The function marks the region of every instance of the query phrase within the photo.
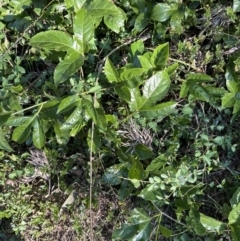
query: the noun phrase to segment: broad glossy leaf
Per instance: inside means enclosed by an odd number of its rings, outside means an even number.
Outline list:
[[[168,20],[178,9],[178,8],[177,4],[175,4],[159,3],[153,7],[151,15],[151,19],[155,21],[164,22]]]
[[[144,73],[148,71],[147,69],[139,68],[132,68],[130,69],[125,69],[121,74],[121,80],[129,80],[134,78],[138,78]],[[139,85],[141,84],[140,82]]]
[[[116,82],[121,82],[120,77],[116,69],[109,58],[107,58],[105,64],[104,68],[104,72],[106,76],[108,81],[111,83]]]
[[[205,86],[205,87],[210,94],[217,97],[223,97],[224,95],[227,91],[225,89],[218,87],[209,86]]]
[[[138,225],[129,225],[123,224],[121,228],[114,230],[112,235],[112,239],[117,240],[128,240],[133,238],[135,234],[138,230]]]
[[[10,126],[18,126],[20,125],[29,119],[29,117],[25,116],[13,116],[9,117],[9,118],[5,124],[5,125]]]
[[[146,213],[143,209],[137,208],[132,211],[131,216],[131,220],[130,218],[131,223],[127,225],[124,224],[121,228],[114,231],[113,234],[112,238],[117,239],[123,240],[130,239],[136,241],[145,241],[149,240],[152,231],[151,220],[151,219]]]
[[[211,104],[213,104],[214,103],[213,98],[207,90],[203,86],[196,84],[192,84],[194,85],[190,85],[189,90],[189,92],[197,99],[201,99],[199,100],[205,101]]]
[[[97,125],[100,130],[105,131],[106,131],[107,127],[107,124],[105,116],[104,109],[101,107],[97,107],[99,108],[95,108],[95,110],[97,118]]]
[[[131,96],[129,88],[125,86],[119,86],[121,87],[116,87],[114,90],[117,95],[122,99],[128,102],[131,100]]]
[[[124,19],[125,14],[124,13],[121,15],[108,15],[104,17],[104,22],[106,26],[114,32],[117,33],[119,33],[121,28],[124,26],[124,22],[125,18]]]
[[[84,56],[81,54],[75,52],[67,55],[57,66],[54,72],[54,83],[57,84],[61,83],[69,79],[69,77],[80,69],[84,62]]]
[[[153,152],[146,146],[142,144],[137,144],[139,145],[136,145],[135,149],[134,149],[137,155],[140,160],[146,160],[152,157],[153,156]]]
[[[233,8],[234,12],[237,12],[235,13],[240,12],[240,1],[238,0],[234,0],[233,3]]]
[[[57,105],[57,103],[58,105],[60,101],[59,100],[55,98],[55,99],[47,101],[47,102],[43,104],[42,109],[52,108],[53,107]]]
[[[231,80],[227,80],[226,83],[227,87],[230,92],[235,94],[239,92],[240,91],[240,87],[239,87],[238,83],[234,82],[236,81]]]
[[[24,143],[26,141],[30,134],[33,123],[36,117],[34,115],[33,117],[29,117],[26,121],[14,129],[12,137],[13,140],[20,144]]]
[[[177,104],[176,102],[166,102],[153,106],[145,106],[140,109],[139,110],[142,116],[147,116],[145,117],[153,118],[158,117],[158,118],[167,116],[171,114],[175,111],[175,106],[176,108]]]
[[[224,223],[213,218],[205,215],[201,213],[200,214],[200,221],[204,228],[206,228],[207,231],[212,232],[222,233],[227,227]]]
[[[230,224],[231,231],[231,235],[234,241],[240,241],[240,225],[239,223],[235,223],[231,225]]]
[[[130,45],[130,51],[131,49],[130,53],[132,57],[132,58],[137,55],[142,54],[144,51],[144,44],[142,40],[141,39],[135,42]]]
[[[235,94],[233,93],[227,93],[223,96],[222,101],[222,107],[227,108],[232,107],[235,103]]]
[[[101,18],[105,16],[110,15],[115,16],[113,15],[119,16],[117,15],[122,15],[123,13],[112,1],[106,0],[93,0],[95,1],[91,1],[91,2],[87,7],[87,9],[89,13],[94,18]]]
[[[37,117],[34,122],[33,129],[32,137],[33,139],[34,146],[40,149],[45,145],[45,133],[44,133],[42,125],[39,119]]]
[[[157,66],[155,67],[159,70],[164,68],[168,59],[169,55],[169,44],[167,43],[163,44],[162,44],[155,48],[151,56],[151,61],[152,65]]]
[[[161,100],[167,93],[170,85],[170,80],[169,76],[166,71],[160,71],[147,80],[143,88],[143,97],[145,98],[143,104],[144,105],[139,108],[140,109],[144,108],[144,106],[148,106],[156,102]]]
[[[178,63],[175,63],[165,68],[165,70],[168,74],[170,76],[175,72],[178,67]]]
[[[145,171],[144,171],[142,163],[138,160],[133,158],[131,158],[132,165],[129,171],[128,176],[130,179],[134,179],[141,180],[145,178],[146,176]]]
[[[240,101],[238,98],[235,102],[233,110],[233,114],[238,113],[240,110]],[[235,98],[236,100],[236,95]]]
[[[74,19],[73,28],[74,33],[80,42],[83,49],[84,49],[84,46],[88,44],[88,40],[89,41],[93,38],[94,34],[94,24],[92,18],[88,13],[85,8],[83,8],[77,12]]]
[[[189,225],[195,230],[197,234],[202,235],[206,234],[206,229],[203,225],[200,220],[200,213],[196,210],[192,209],[189,211],[189,215],[186,219],[188,225]]]
[[[149,24],[150,20],[147,13],[140,13],[135,20],[134,27],[133,31],[138,33],[144,30]]]
[[[82,7],[86,1],[87,0],[64,0],[65,4],[68,9],[74,7],[75,12],[78,12]]]
[[[189,84],[200,83],[205,82],[209,82],[213,80],[210,76],[205,74],[201,74],[197,73],[198,74],[192,74],[188,75],[187,79],[186,81],[189,86]]]
[[[163,193],[161,189],[160,188],[160,184],[158,183],[154,183],[152,184],[147,184],[145,188],[141,190],[140,194],[138,196],[144,199],[145,200],[151,201],[155,201],[157,200],[157,196],[162,197],[163,195]]]
[[[240,224],[240,214],[239,216],[240,210],[240,203],[237,203],[239,204],[235,206],[229,214],[228,218],[228,222],[230,225],[236,223]]]
[[[7,141],[4,136],[4,134],[1,127],[0,128],[0,149],[10,152],[14,151],[11,147]]]
[[[67,97],[62,100],[58,107],[58,109],[57,113],[59,113],[69,110],[77,105],[80,101],[81,100],[78,95],[71,95]]]
[[[83,103],[82,101],[85,110],[89,116],[93,120],[96,125],[97,123],[97,115],[94,107],[92,102],[88,99],[84,98],[82,99]]]
[[[189,89],[189,84],[188,86],[186,82],[183,82],[181,86],[180,94],[180,98],[183,98],[187,96]]]
[[[226,82],[227,81],[233,81],[237,83],[239,83],[239,79],[237,74],[236,73],[235,69],[233,68],[236,68],[232,65],[228,65],[227,68],[225,75]]]
[[[121,176],[125,176],[124,175],[126,171],[126,163],[119,163],[121,164],[117,164],[113,165],[105,170],[105,171],[102,178],[104,183],[110,185],[119,185],[121,182],[122,181]]]
[[[57,142],[61,145],[66,145],[68,143],[70,136],[70,130],[62,130],[60,124],[57,122],[55,122],[53,126],[54,128],[54,130],[56,137]]]
[[[73,47],[73,39],[66,33],[61,31],[55,30],[48,30],[50,31],[41,32],[32,37],[29,43],[31,45],[35,47],[39,47],[48,49],[49,50],[67,51],[67,52],[71,51],[74,52],[77,50]]]
[[[148,70],[153,68],[153,65],[151,63],[149,59],[148,59],[144,56],[138,56],[138,58],[143,69],[147,69]]]
[[[78,123],[82,123],[83,119],[82,114],[82,106],[81,101],[72,113],[63,124],[61,127],[61,130],[71,130],[73,127],[74,126]]]
[[[240,204],[240,186],[235,192],[232,197],[230,201],[231,205],[232,209],[233,208],[237,205],[238,205],[239,202]]]
[[[172,235],[172,230],[169,229],[161,225],[158,226],[158,227],[163,236],[168,238],[169,237]]]
[[[7,121],[11,115],[11,112],[4,112],[6,113],[1,113],[0,116],[0,126],[4,125]]]
[[[147,167],[146,170],[146,172],[155,173],[160,169],[167,163],[167,158],[163,155],[165,154],[162,154],[160,155],[152,161],[151,162]]]

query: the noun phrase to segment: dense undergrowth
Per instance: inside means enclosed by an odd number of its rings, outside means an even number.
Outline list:
[[[240,144],[239,139],[240,86],[239,23],[240,1],[184,0],[147,1],[143,0],[82,0],[48,1],[26,0],[16,1],[5,0],[0,7],[0,150],[0,240],[61,240],[65,241],[84,240],[175,240],[187,241],[196,240],[240,240],[240,211],[239,164]]]

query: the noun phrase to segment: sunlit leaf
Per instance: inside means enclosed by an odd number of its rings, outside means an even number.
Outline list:
[[[34,122],[33,129],[32,137],[33,139],[34,146],[40,149],[45,145],[45,135],[43,129],[43,128],[39,119],[37,117]]]
[[[57,113],[59,113],[69,110],[77,105],[80,101],[80,99],[78,95],[72,95],[68,96],[62,100],[58,107],[58,109]]]
[[[163,68],[165,65],[168,59],[169,55],[169,44],[167,43],[163,44],[162,44],[155,48],[151,56],[151,63],[159,69],[159,70]]]
[[[109,58],[107,58],[105,64],[104,68],[104,72],[107,78],[107,79],[110,83],[115,82],[121,82],[120,77],[116,69]]]
[[[178,8],[177,4],[175,4],[159,3],[153,7],[151,15],[151,19],[155,21],[164,22],[168,20],[178,9]]]
[[[10,152],[14,151],[9,144],[5,138],[2,128],[0,126],[0,149]]]
[[[30,134],[32,126],[33,126],[34,119],[37,118],[34,116],[32,117],[30,117],[24,122],[20,125],[14,129],[12,137],[12,139],[20,144],[24,143],[26,141]]]

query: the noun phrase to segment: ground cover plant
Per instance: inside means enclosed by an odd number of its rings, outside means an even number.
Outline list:
[[[240,65],[239,24],[240,1],[184,0],[147,1],[143,0],[85,0],[43,1],[31,0],[1,2],[0,15],[0,161],[0,240],[132,240],[136,241],[153,240],[240,240],[239,138],[240,89],[239,74]]]

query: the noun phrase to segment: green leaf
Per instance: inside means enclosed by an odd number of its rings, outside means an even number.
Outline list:
[[[209,82],[213,80],[211,77],[205,74],[192,74],[188,75],[186,82],[188,85],[191,84],[206,82]]]
[[[159,45],[157,48],[154,49],[154,50],[151,56],[150,62],[151,60],[152,65],[157,66],[155,67],[159,70],[164,68],[168,59],[169,55],[169,44],[167,43]]]
[[[141,180],[145,178],[146,176],[145,171],[144,171],[142,163],[138,160],[133,158],[130,158],[132,163],[132,165],[129,171],[128,176],[130,179],[134,179]]]
[[[90,15],[94,18],[101,18],[108,15],[113,15],[111,16],[117,15],[115,16],[123,15],[123,13],[113,2],[106,0],[93,0],[95,1],[91,1],[91,2],[87,8],[88,11]],[[124,17],[125,19],[125,16]]]
[[[124,19],[125,14],[120,14],[122,15],[110,15],[104,16],[104,22],[106,26],[114,32],[117,33],[119,33],[121,28],[124,27],[124,23],[125,17]]]
[[[194,229],[198,235],[202,235],[206,234],[206,229],[203,225],[200,220],[200,214],[197,210],[191,209],[190,208],[189,215],[186,219],[186,220],[188,224],[188,225]]]
[[[149,70],[153,68],[154,67],[151,63],[149,59],[148,59],[144,56],[138,56],[138,58],[143,69]]]
[[[239,223],[235,223],[231,225],[230,224],[231,230],[231,235],[234,241],[240,241],[240,225]]]
[[[213,218],[205,215],[201,213],[200,214],[200,221],[203,226],[207,231],[212,232],[222,233],[227,227],[224,223]]]
[[[146,146],[142,144],[137,144],[139,145],[136,145],[135,149],[134,149],[140,160],[146,160],[152,157],[153,156],[153,152]]]
[[[181,86],[180,94],[180,98],[185,98],[187,96],[189,89],[189,84],[188,86],[186,82],[183,82]]]
[[[20,144],[24,143],[27,139],[30,134],[33,123],[36,117],[37,116],[34,116],[30,117],[23,123],[16,128],[14,129],[12,137],[13,140]]]
[[[239,86],[235,81],[231,80],[227,80],[226,83],[227,87],[230,92],[235,94],[239,92],[240,90]]]
[[[112,235],[112,239],[121,240],[128,240],[133,238],[135,234],[138,230],[138,225],[129,225],[123,224],[121,228],[114,230]]]
[[[166,102],[153,106],[145,106],[139,110],[142,116],[145,116],[149,118],[156,118],[156,117],[160,118],[160,117],[162,118],[169,115],[173,113],[177,104],[176,102]]]
[[[130,51],[131,49],[130,53],[132,58],[132,61],[134,61],[134,57],[137,55],[142,54],[144,51],[144,44],[142,40],[141,39],[135,42],[130,45]]]
[[[61,83],[69,79],[69,77],[80,69],[84,62],[84,56],[81,54],[74,52],[76,53],[71,53],[66,56],[57,66],[54,72],[54,83],[57,84]]]
[[[146,171],[147,172],[154,173],[156,172],[164,166],[167,162],[167,160],[163,154],[160,155],[156,158],[147,166]]]
[[[196,84],[192,84],[191,86],[190,84],[189,91],[196,99],[201,99],[199,100],[205,101],[211,104],[214,104],[213,98],[209,93],[203,86]]]
[[[151,15],[151,19],[155,21],[164,22],[168,20],[178,9],[178,8],[177,4],[171,4],[163,3],[159,3],[153,7]]]
[[[93,38],[94,34],[94,25],[93,21],[91,17],[86,10],[86,9],[83,8],[77,12],[74,19],[73,28],[74,33],[76,37],[77,37],[81,44],[82,49],[84,49],[84,46],[88,44],[88,40],[89,41]]]
[[[4,134],[1,127],[0,128],[0,149],[10,152],[13,152],[14,151],[8,143],[4,136]]]
[[[84,108],[86,111],[86,112],[94,122],[96,125],[97,123],[97,115],[94,107],[92,102],[89,99],[83,98],[83,104]]]
[[[234,12],[237,12],[235,13],[240,12],[240,1],[238,0],[234,0],[233,3],[233,8]]]
[[[125,69],[121,74],[121,80],[131,80],[131,79],[140,77],[142,74],[148,71],[147,69],[139,68],[132,68],[130,69]],[[140,82],[139,84],[141,84]]]
[[[161,225],[158,226],[158,227],[163,236],[168,238],[169,237],[172,235],[172,231],[169,229]]]
[[[231,207],[233,208],[240,203],[240,186],[235,192],[232,197],[230,201]]]
[[[233,208],[231,212],[229,214],[228,218],[228,222],[230,225],[236,223],[240,224],[240,214],[239,216],[240,210],[240,203],[238,203],[238,205],[234,207]]]
[[[48,49],[49,50],[65,51],[70,52],[76,52],[82,53],[82,51],[77,51],[73,44],[73,39],[66,33],[61,31],[55,30],[48,30],[50,31],[42,32],[41,32],[32,37],[29,43],[31,45],[35,47],[39,47]]]
[[[121,164],[117,164],[110,166],[112,167],[107,168],[103,175],[102,179],[105,184],[115,186],[113,185],[118,185],[120,184],[122,180],[121,177],[125,175],[124,174],[126,170],[126,163],[119,163]]]
[[[139,109],[145,108],[144,107],[144,106],[148,106],[156,102],[161,100],[167,93],[170,85],[170,80],[169,76],[166,71],[160,71],[147,80],[143,88],[143,95],[144,99],[143,104]]]
[[[61,130],[71,130],[75,124],[76,125],[78,123],[82,123],[83,119],[82,121],[82,105],[80,101],[78,105],[72,113],[63,124],[61,127]]]
[[[109,58],[107,58],[105,64],[104,68],[104,72],[106,76],[108,81],[111,83],[116,82],[121,82],[120,77],[116,69],[112,63]]]
[[[205,86],[206,89],[212,96],[217,97],[223,97],[224,95],[227,91],[225,89],[218,87],[209,86]]]
[[[0,126],[4,125],[7,121],[11,115],[11,112],[3,112],[5,113],[1,113],[0,116]]]
[[[169,76],[170,76],[175,72],[178,67],[178,63],[175,63],[171,65],[165,68],[165,69]]]
[[[102,131],[106,131],[107,129],[107,124],[105,116],[104,109],[101,107],[97,107],[99,108],[95,108],[95,110],[97,118],[97,124],[98,128]]]
[[[25,116],[13,116],[9,117],[9,118],[5,124],[7,126],[18,126],[20,125],[29,119],[29,117]]]
[[[58,107],[57,113],[59,113],[70,110],[71,109],[77,105],[80,101],[81,100],[78,95],[71,95],[67,97],[62,100]]]
[[[67,8],[68,9],[74,7],[75,12],[78,12],[82,7],[86,1],[87,0],[64,0],[65,4]]]
[[[131,220],[130,218],[131,224],[128,225],[124,224],[121,228],[114,231],[112,237],[114,239],[124,240],[129,239],[136,241],[145,241],[149,240],[152,231],[151,220],[151,219],[142,208],[135,208],[131,213]]]
[[[70,136],[70,130],[63,130],[58,122],[55,122],[53,126],[54,127],[54,131],[56,136],[56,141],[57,139],[58,144],[62,145],[66,145],[68,143]]]
[[[40,149],[45,145],[45,135],[43,129],[43,128],[39,119],[40,118],[36,118],[34,122],[33,129],[32,137],[33,139],[34,146]]]
[[[131,100],[131,97],[130,90],[125,86],[120,87],[122,86],[114,88],[115,93],[122,99],[128,102],[132,101]]]
[[[222,107],[227,108],[232,107],[235,103],[235,94],[233,93],[227,93],[223,96],[222,101]]]

